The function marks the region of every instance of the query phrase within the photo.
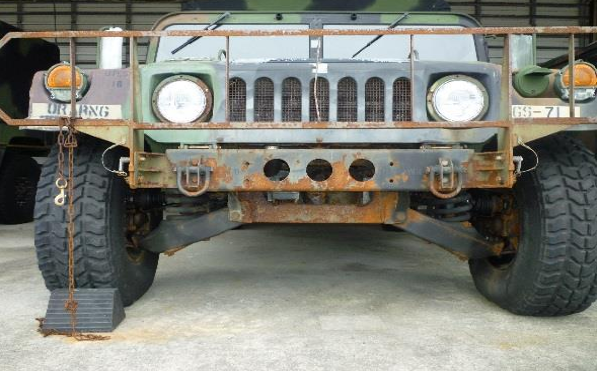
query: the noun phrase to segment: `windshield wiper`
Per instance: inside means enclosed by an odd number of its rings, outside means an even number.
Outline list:
[[[231,15],[230,12],[225,12],[227,13],[224,13],[214,21],[205,27],[203,30],[214,30],[220,27],[223,20],[227,18]],[[190,38],[185,42],[176,48],[172,50],[171,54],[175,54],[187,46],[193,43],[202,37],[203,36],[196,36],[191,38]]]
[[[369,42],[352,56],[353,59],[363,51],[383,37],[385,35],[378,35]],[[399,24],[409,16],[409,13],[404,13],[404,14],[389,25],[387,29],[392,29],[399,25]]]

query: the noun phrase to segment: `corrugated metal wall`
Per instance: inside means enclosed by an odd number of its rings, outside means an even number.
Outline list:
[[[529,0],[525,1],[515,0],[478,0],[474,1],[468,0],[454,0],[450,2],[453,11],[469,14],[476,18],[485,26],[587,26],[591,24],[590,9],[590,0]],[[543,62],[566,53],[568,45],[567,37],[539,37],[537,41],[538,51],[538,61]],[[499,61],[501,57],[503,39],[489,39],[490,55],[494,61]],[[588,37],[581,37],[576,39],[578,47],[588,44]]]
[[[0,1],[0,19],[28,30],[66,30],[70,29],[89,30],[98,29],[103,26],[112,25],[135,30],[147,30],[164,14],[180,10],[182,4],[178,1],[93,1],[83,2],[47,1],[5,1]],[[590,0],[499,0],[452,0],[451,3],[453,11],[469,14],[477,18],[486,26],[524,26],[587,25],[591,24],[589,6]],[[539,61],[548,60],[566,52],[567,40],[561,37],[544,37],[538,39]],[[81,40],[77,48],[79,63],[89,65],[95,64],[95,43],[91,40]],[[489,39],[490,55],[497,63],[501,58],[501,39]],[[147,44],[141,41],[140,58],[143,60]],[[60,41],[63,53],[63,59],[68,59],[67,47]],[[586,44],[588,39],[581,38],[577,40],[579,46]]]
[[[26,2],[10,1],[0,1],[0,20],[20,27],[27,31],[54,30],[97,30],[107,25],[120,27],[130,30],[149,30],[158,19],[168,13],[180,11],[181,7],[180,1],[130,1],[126,2],[100,1],[81,2],[49,1]],[[95,40],[78,39],[77,54],[78,64],[91,66],[95,64],[96,52]],[[63,61],[68,59],[68,48],[66,40],[57,40],[61,47]],[[139,40],[139,57],[142,61],[145,57],[147,40]]]

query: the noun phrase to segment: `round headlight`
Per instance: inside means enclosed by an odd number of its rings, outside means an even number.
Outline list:
[[[155,114],[163,121],[182,124],[187,123],[191,123],[203,119],[208,115],[211,108],[212,97],[208,87],[200,80],[192,76],[182,75],[178,75],[166,79],[159,84],[154,92],[152,101]]]
[[[488,97],[487,92],[483,85],[477,80],[467,76],[457,75],[452,75],[440,79],[433,84],[429,91],[428,98],[428,108],[430,113],[436,120],[449,121],[472,121],[480,119],[486,113],[488,106]]]

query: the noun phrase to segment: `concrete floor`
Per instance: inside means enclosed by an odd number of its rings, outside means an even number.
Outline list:
[[[488,302],[477,293],[470,278],[467,266],[447,253],[407,235],[382,231],[379,227],[265,226],[236,230],[162,259],[153,288],[138,302],[127,310],[127,318],[107,342],[78,342],[62,337],[42,338],[36,331],[35,317],[43,316],[49,295],[36,268],[31,225],[0,227],[0,370],[7,370],[310,370],[597,370],[597,306],[581,314],[565,318],[542,319],[513,316]]]

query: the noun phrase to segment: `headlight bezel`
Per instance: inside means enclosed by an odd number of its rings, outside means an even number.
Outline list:
[[[575,70],[575,73],[579,73],[575,69],[585,67],[591,69],[594,75],[591,82],[588,84],[575,84],[574,91],[575,101],[580,102],[586,102],[595,99],[597,92],[597,68],[591,63],[580,60],[574,62],[572,66]],[[569,80],[569,75],[570,63],[558,71],[555,76],[554,89],[561,100],[568,101],[570,100],[569,94],[570,92],[569,81],[567,85],[564,80],[566,76]]]
[[[435,121],[454,122],[458,122],[462,120],[453,120],[441,114],[437,108],[435,97],[439,89],[446,84],[455,81],[464,81],[472,84],[479,89],[483,99],[483,107],[479,113],[471,119],[463,120],[465,121],[474,121],[481,120],[486,114],[489,108],[489,95],[487,90],[483,84],[477,79],[470,76],[458,74],[453,74],[442,77],[436,80],[431,86],[428,91],[427,98],[427,109],[429,114]]]
[[[63,103],[67,103],[71,101],[71,87],[72,81],[70,81],[71,73],[71,65],[67,62],[63,62],[54,65],[45,72],[43,80],[45,89],[49,94],[51,100],[57,101]],[[90,85],[89,78],[79,67],[75,66],[75,73],[76,75],[75,84],[77,84],[75,91],[75,100],[78,101],[82,99],[87,92]],[[63,70],[63,68],[67,70],[68,85],[64,82],[60,84],[64,86],[51,86],[49,79],[59,70]]]
[[[203,80],[195,76],[183,74],[179,74],[165,78],[157,84],[152,94],[152,109],[155,116],[163,122],[171,123],[188,124],[196,122],[203,122],[207,120],[211,113],[213,106],[213,96],[211,90]],[[158,107],[158,100],[160,92],[167,86],[170,84],[179,81],[187,81],[195,84],[203,93],[205,97],[205,107],[195,120],[185,122],[178,122],[168,119]]]

